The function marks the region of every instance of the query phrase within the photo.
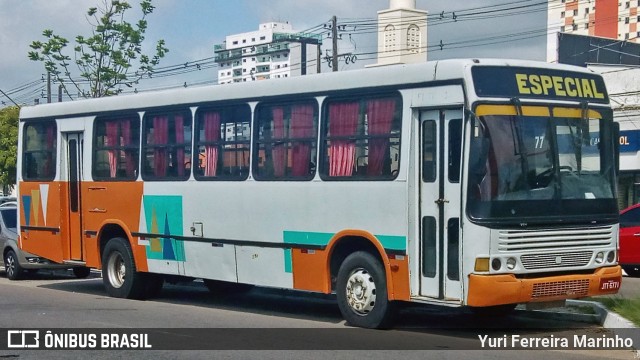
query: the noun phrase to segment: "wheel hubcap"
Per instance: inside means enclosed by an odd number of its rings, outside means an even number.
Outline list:
[[[121,254],[117,252],[113,252],[109,259],[108,265],[108,272],[109,280],[111,284],[114,288],[120,288],[124,283],[126,276],[126,267],[123,259]]]
[[[11,276],[14,274],[15,270],[15,260],[12,256],[8,256],[5,260],[5,269],[8,275]]]
[[[360,315],[366,315],[374,308],[376,299],[376,288],[374,280],[370,273],[369,273],[364,269],[357,269],[351,273],[348,279],[346,287],[346,292],[347,302],[354,312]]]

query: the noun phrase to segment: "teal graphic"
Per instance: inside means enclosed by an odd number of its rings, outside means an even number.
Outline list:
[[[147,232],[154,234],[161,234],[166,236],[164,237],[149,238],[150,244],[146,246],[147,259],[163,260],[186,261],[183,241],[174,240],[171,236],[183,236],[183,217],[182,196],[177,196],[145,195],[143,199],[144,214],[147,227]]]
[[[29,226],[30,225],[31,205],[31,196],[26,195],[22,195],[22,202],[24,211],[25,225]]]

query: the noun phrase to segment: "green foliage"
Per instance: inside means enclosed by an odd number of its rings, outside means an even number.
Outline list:
[[[624,298],[617,296],[615,297],[598,297],[593,299],[600,302],[612,311],[613,311],[620,315],[624,318],[632,322],[637,326],[640,326],[640,298],[636,297],[632,298]]]
[[[7,107],[0,110],[0,184],[5,191],[14,186],[16,182],[17,148],[18,132],[19,107]]]
[[[142,14],[135,26],[125,20],[125,12],[132,7],[127,1],[103,0],[102,6],[89,8],[87,18],[93,29],[91,36],[76,35],[73,59],[64,53],[69,41],[50,30],[42,31],[46,41],[33,41],[28,56],[30,60],[43,62],[46,70],[62,86],[65,93],[70,96],[69,83],[84,97],[99,97],[116,95],[122,91],[122,86],[131,87],[144,77],[151,75],[158,64],[168,51],[163,40],[157,42],[153,56],[143,54],[142,47],[148,24],[146,19],[155,9],[150,0],[142,0],[140,7]],[[89,83],[89,89],[85,90],[80,82],[72,76],[71,68],[74,63],[77,67],[81,77]]]

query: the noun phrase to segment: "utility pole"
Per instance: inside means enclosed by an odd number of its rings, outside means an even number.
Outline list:
[[[51,103],[52,98],[51,89],[51,73],[49,72],[47,72],[47,103]]]
[[[337,40],[338,42],[337,23],[337,17],[334,15],[331,20],[332,24],[332,52],[333,50],[332,57],[332,69],[334,72],[338,71],[338,45]]]
[[[316,60],[317,64],[317,73],[320,74],[321,72],[321,66],[322,68],[321,59],[321,46],[319,43],[317,46],[317,56]]]

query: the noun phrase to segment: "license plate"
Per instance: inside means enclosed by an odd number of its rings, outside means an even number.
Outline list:
[[[600,291],[616,291],[620,289],[621,283],[621,277],[616,277],[618,278],[605,278],[600,280],[600,288],[599,286]]]

